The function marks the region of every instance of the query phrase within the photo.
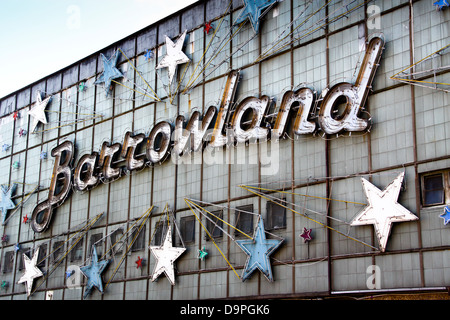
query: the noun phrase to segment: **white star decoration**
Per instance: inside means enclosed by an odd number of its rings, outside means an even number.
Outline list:
[[[34,132],[36,128],[40,121],[41,122],[47,125],[47,120],[45,112],[45,108],[46,108],[51,99],[51,95],[44,100],[42,100],[41,92],[39,91],[38,90],[36,97],[36,102],[34,106],[29,110],[28,115],[32,116],[33,118],[33,122],[31,126],[31,132]]]
[[[159,63],[156,69],[159,69],[167,67],[168,68],[169,84],[171,84],[175,75],[176,71],[177,65],[189,62],[191,61],[182,51],[183,46],[187,32],[186,30],[175,43],[168,37],[166,35],[166,47],[167,53]]]
[[[28,295],[30,297],[34,279],[43,276],[43,274],[39,268],[37,266],[37,261],[39,254],[39,247],[35,252],[32,259],[30,260],[26,254],[23,254],[23,258],[24,262],[25,272],[22,276],[18,282],[19,284],[22,283],[26,282],[27,297]]]
[[[150,248],[151,252],[157,260],[153,273],[151,280],[154,281],[158,278],[158,276],[164,272],[172,285],[175,285],[174,264],[175,261],[187,248],[172,247],[172,241],[171,228],[169,227],[163,242],[162,246],[151,246]]]
[[[401,187],[404,177],[404,173],[402,173],[382,191],[366,180],[367,179],[362,178],[362,183],[369,205],[354,218],[350,224],[351,226],[366,225],[374,224],[376,235],[377,235],[381,251],[384,253],[393,222],[402,222],[418,220],[419,218],[397,202]]]

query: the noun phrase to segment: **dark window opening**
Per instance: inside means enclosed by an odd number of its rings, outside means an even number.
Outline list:
[[[286,208],[285,208],[274,202],[269,201],[271,202],[267,202],[267,214],[266,229],[270,230],[271,229],[281,229],[286,228]],[[280,198],[279,203],[284,205],[285,201],[286,200]]]
[[[235,218],[236,224],[235,222],[235,227],[246,234],[250,234],[249,235],[253,234],[253,215],[255,214],[252,214],[253,210],[253,205],[247,205],[243,206],[240,206],[236,207]],[[235,235],[237,236],[242,235],[239,231],[235,230]]]
[[[207,219],[206,227],[210,235],[213,239],[216,239],[222,237],[223,235],[221,228],[223,228],[223,223],[221,219],[223,220],[223,211],[221,210],[216,210],[218,211],[213,211],[211,212],[214,216],[208,214],[208,218],[212,219],[211,220]],[[206,235],[206,240],[210,240],[210,236]]]
[[[180,219],[180,232],[184,243],[191,243],[195,242],[195,223],[196,221],[195,216],[188,216]]]

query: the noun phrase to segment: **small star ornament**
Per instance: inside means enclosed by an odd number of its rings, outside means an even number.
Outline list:
[[[8,235],[4,234],[1,239],[2,243],[7,243],[9,239]]]
[[[147,49],[146,53],[144,55],[146,61],[150,60],[154,58],[154,54],[152,50],[148,49]]]
[[[143,257],[142,259],[139,255],[138,258],[135,262],[137,266],[135,267],[138,269],[142,267],[143,263]]]
[[[16,206],[12,200],[12,195],[15,191],[17,187],[17,184],[11,184],[13,185],[9,188],[3,184],[0,189],[1,194],[0,209],[2,212],[2,222],[5,223],[8,210],[14,209]]]
[[[304,228],[304,229],[303,233],[299,236],[303,238],[305,243],[306,243],[312,240],[312,236],[311,235],[312,229],[310,229]]]
[[[177,247],[173,247],[172,242],[172,237],[171,228],[169,227],[166,234],[162,246],[151,246],[150,249],[157,261],[155,265],[151,280],[154,281],[163,273],[165,274],[171,284],[175,286],[175,281],[174,264],[175,260],[181,256],[186,250],[186,248]]]
[[[7,281],[2,281],[1,285],[1,289],[7,289],[9,286],[9,282]]]
[[[436,8],[438,11],[442,9],[444,7],[449,7],[450,5],[449,6],[449,1],[447,0],[438,0],[440,1],[436,1],[433,5],[437,7]]]
[[[27,224],[29,219],[27,215],[26,214],[23,218],[23,223],[26,224]]]
[[[68,270],[64,273],[66,274],[66,279],[70,278],[75,272],[75,270]]]
[[[449,223],[450,219],[450,207],[448,206],[447,205],[444,209],[444,213],[439,216],[440,217],[443,219],[444,219],[444,225],[447,225]]]
[[[81,82],[79,85],[79,92],[83,92],[86,91],[86,87],[87,89],[85,82]]]
[[[208,253],[205,248],[204,246],[203,249],[199,250],[198,249],[198,254],[197,258],[201,260],[202,261],[204,261],[206,257],[208,254]]]
[[[3,152],[7,152],[11,147],[11,146],[7,144],[3,144],[2,146],[2,150]]]
[[[404,222],[418,220],[419,218],[397,202],[404,177],[404,173],[402,173],[382,191],[364,178],[361,179],[362,183],[369,205],[358,214],[350,223],[351,226],[374,225],[376,235],[378,239],[380,247],[380,251],[383,252],[386,250],[387,241],[391,231],[392,223],[397,222]]]
[[[13,119],[16,120],[20,118],[20,115],[18,111],[15,111],[13,114]]]
[[[28,115],[34,119],[31,125],[31,132],[34,133],[39,123],[47,124],[47,116],[46,118],[45,110],[47,106],[51,100],[52,97],[50,96],[43,100],[42,101],[42,96],[40,91],[37,91],[35,105],[29,110]]]
[[[178,65],[186,63],[191,61],[182,50],[185,39],[187,34],[187,29],[178,39],[175,43],[168,37],[165,37],[166,41],[166,47],[167,53],[159,63],[155,69],[168,68],[169,85],[172,83],[175,76]]]
[[[264,15],[272,6],[278,2],[278,0],[243,0],[245,6],[235,23],[236,26],[244,22],[248,19],[250,21],[255,33],[259,33],[260,23],[261,19]]]
[[[19,137],[25,137],[27,133],[27,131],[25,129],[21,128],[19,130]]]
[[[120,52],[118,49],[114,54],[109,60],[102,54],[101,55],[103,62],[104,70],[100,77],[93,84],[104,84],[106,96],[110,94],[111,90],[112,80],[123,77],[123,73],[116,68],[117,63],[120,56]]]
[[[101,275],[105,268],[109,264],[110,260],[106,260],[98,261],[98,257],[95,245],[94,246],[90,264],[86,266],[80,267],[81,272],[87,279],[87,285],[86,285],[83,298],[85,299],[91,292],[95,286],[99,291],[99,292],[103,294],[103,288]]]
[[[271,283],[273,280],[273,276],[269,256],[282,244],[283,240],[270,239],[266,239],[263,219],[259,218],[259,220],[252,240],[237,240],[236,243],[248,256],[241,278],[243,282],[248,279],[256,269],[260,270]]]
[[[26,286],[27,296],[30,296],[31,294],[34,279],[41,277],[43,274],[41,270],[37,267],[39,252],[39,247],[35,252],[32,259],[30,259],[24,252],[23,257],[24,265],[25,269],[25,273],[22,276],[18,282],[19,284],[22,283],[26,283]]]
[[[207,35],[209,35],[210,31],[214,29],[213,28],[211,22],[207,22],[205,25],[204,30]]]

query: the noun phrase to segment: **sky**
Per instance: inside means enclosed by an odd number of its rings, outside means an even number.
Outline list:
[[[69,0],[0,0],[0,98],[26,86],[96,52],[125,37],[150,25],[167,16],[198,1],[196,0]]]

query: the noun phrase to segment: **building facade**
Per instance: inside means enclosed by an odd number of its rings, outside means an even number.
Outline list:
[[[1,299],[114,300],[163,300],[363,297],[370,296],[414,298],[446,298],[450,280],[450,212],[450,132],[445,123],[450,122],[448,68],[450,57],[448,50],[450,8],[438,1],[315,1],[240,1],[207,0],[198,2],[54,74],[0,99],[2,153],[0,157],[1,208],[3,223],[0,273]]]

